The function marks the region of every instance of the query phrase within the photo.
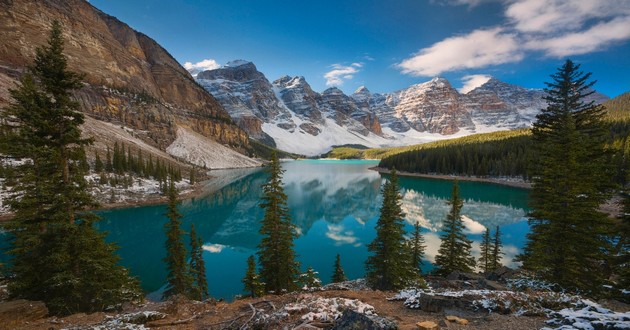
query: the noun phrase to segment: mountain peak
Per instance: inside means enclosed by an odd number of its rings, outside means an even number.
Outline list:
[[[434,85],[438,87],[440,87],[451,86],[449,81],[445,78],[441,77],[435,77],[428,82],[430,85]]]
[[[367,87],[365,86],[361,86],[352,94],[371,94]]]
[[[322,92],[323,95],[339,95],[344,93],[338,88],[334,86],[327,89]]]
[[[310,87],[303,76],[297,76],[293,77],[286,75],[285,75],[273,81],[274,86],[275,85],[280,86],[284,88],[294,88],[302,86],[309,86],[310,89]]]
[[[224,66],[227,67],[236,67],[248,64],[253,64],[252,62],[244,60],[240,60],[240,59],[238,60],[234,60],[229,62]]]

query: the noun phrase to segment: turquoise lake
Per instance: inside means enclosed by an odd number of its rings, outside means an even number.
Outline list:
[[[375,161],[305,161],[283,162],[285,189],[292,218],[301,236],[295,241],[295,249],[303,269],[311,265],[319,274],[324,284],[330,281],[335,255],[339,252],[346,275],[351,279],[364,277],[364,265],[367,255],[366,247],[375,237],[375,227],[381,202],[381,185],[384,179],[379,173],[367,169],[376,165]],[[197,233],[202,236],[210,293],[214,297],[230,300],[242,292],[241,280],[245,272],[247,258],[255,252],[261,237],[258,232],[263,211],[259,206],[261,187],[268,176],[262,168],[255,169],[211,171],[218,178],[210,181],[205,196],[183,201],[180,206],[184,231],[188,231],[194,222]],[[98,229],[108,232],[107,239],[118,243],[122,264],[141,280],[142,286],[151,298],[159,298],[166,274],[163,258],[165,254],[164,243],[165,205],[101,211],[102,221],[97,224]],[[483,183],[460,182],[461,195],[465,202],[462,211],[467,233],[474,242],[474,254],[478,255],[480,239],[486,226],[493,230],[498,224],[501,228],[505,255],[503,261],[505,265],[514,266],[513,257],[521,251],[529,228],[526,219],[528,190]],[[400,182],[407,228],[410,233],[415,222],[420,221],[427,244],[427,260],[433,261],[440,244],[439,236],[442,222],[449,210],[447,203],[452,189],[452,181],[401,177]]]

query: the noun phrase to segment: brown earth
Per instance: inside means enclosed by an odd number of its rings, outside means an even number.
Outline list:
[[[295,293],[278,296],[267,296],[260,298],[238,300],[232,303],[208,301],[200,302],[180,300],[157,303],[151,302],[139,306],[131,307],[125,312],[144,311],[157,311],[167,314],[165,318],[144,323],[147,328],[168,329],[237,329],[245,324],[253,315],[251,306],[270,311],[279,309],[287,304],[295,302],[305,295],[313,295],[326,298],[338,297],[358,300],[374,306],[377,314],[395,320],[400,330],[417,329],[416,322],[432,321],[440,325],[440,329],[500,330],[521,329],[538,329],[544,326],[544,318],[490,314],[485,312],[449,311],[445,313],[431,313],[405,308],[402,301],[388,301],[386,297],[391,297],[395,293],[368,290],[356,291],[332,291],[309,293]],[[102,323],[108,315],[107,313],[77,314],[63,318],[49,317],[16,325],[14,329],[26,330],[71,328],[76,329],[86,329]],[[279,323],[267,326],[268,329],[293,329],[302,324],[299,314],[290,316]],[[447,315],[455,315],[470,321],[466,326],[445,320]],[[313,322],[312,325],[323,327],[328,324]]]

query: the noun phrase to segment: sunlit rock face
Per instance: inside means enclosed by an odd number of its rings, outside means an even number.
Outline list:
[[[137,130],[141,140],[163,150],[176,139],[177,125],[183,125],[209,138],[242,151],[248,148],[249,141],[246,133],[235,125],[219,102],[195,82],[191,75],[163,48],[152,39],[115,18],[104,13],[83,0],[51,0],[25,1],[0,1],[0,33],[2,40],[0,51],[0,107],[4,107],[9,101],[7,90],[14,87],[17,80],[34,58],[36,48],[45,44],[53,20],[58,20],[62,25],[65,51],[70,69],[84,74],[84,87],[75,93],[82,111],[96,119]]]

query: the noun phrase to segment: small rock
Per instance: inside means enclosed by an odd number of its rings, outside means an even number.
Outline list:
[[[423,321],[425,322],[420,322],[416,323],[416,327],[417,326],[419,330],[434,330],[439,329],[438,325],[434,322],[430,321]]]
[[[449,315],[445,318],[450,322],[454,322],[461,325],[466,325],[470,322],[467,320],[456,316],[450,315]]]

